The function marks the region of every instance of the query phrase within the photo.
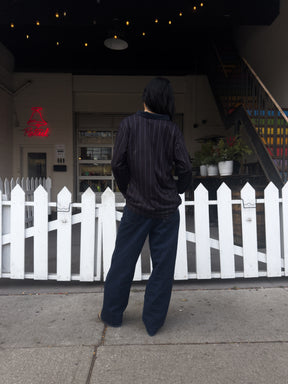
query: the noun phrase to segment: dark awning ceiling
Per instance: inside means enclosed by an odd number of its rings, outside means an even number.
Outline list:
[[[53,71],[83,73],[110,74],[190,73],[201,70],[212,40],[219,34],[230,35],[235,27],[241,25],[270,25],[279,13],[279,0],[188,0],[166,1],[160,0],[139,2],[134,0],[121,1],[117,0],[72,1],[64,0],[1,0],[0,9],[0,40],[15,56],[15,71]],[[115,34],[124,38],[128,43],[128,49],[121,51],[110,50],[104,46],[104,39]]]

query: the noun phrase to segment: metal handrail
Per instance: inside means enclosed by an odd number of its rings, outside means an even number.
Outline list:
[[[245,58],[237,56],[234,63],[234,70],[228,75],[225,69],[225,61],[215,46],[214,46],[217,60],[220,65],[216,66],[217,72],[214,76],[214,88],[217,88],[217,93],[224,109],[224,115],[231,117],[232,112],[242,105],[247,112],[258,134],[265,145],[276,167],[280,173],[283,181],[287,181],[288,169],[288,118],[280,106],[248,62]]]

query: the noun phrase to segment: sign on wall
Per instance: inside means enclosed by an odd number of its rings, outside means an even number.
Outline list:
[[[25,129],[24,135],[29,137],[38,136],[47,137],[49,134],[49,129],[48,124],[44,119],[42,115],[42,107],[32,107],[32,113],[30,118],[27,122],[27,125]]]

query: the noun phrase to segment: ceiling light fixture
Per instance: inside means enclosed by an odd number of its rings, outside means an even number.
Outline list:
[[[104,41],[104,45],[108,48],[112,50],[118,50],[116,51],[124,50],[128,48],[128,44],[126,40],[124,39],[123,34],[121,30],[121,24],[118,18],[114,18],[113,21],[113,25],[109,33],[108,32],[108,36]],[[128,20],[129,24],[131,23]],[[127,26],[127,21],[126,24]]]
[[[118,35],[114,35],[113,37],[108,38],[104,41],[104,45],[108,48],[114,50],[124,50],[128,48],[128,43],[124,40],[120,38],[119,37]]]

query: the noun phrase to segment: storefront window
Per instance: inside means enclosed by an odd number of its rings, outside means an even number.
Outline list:
[[[80,156],[79,160],[111,160],[112,158],[112,147],[81,147],[80,150]]]
[[[111,164],[99,164],[95,163],[93,164],[89,164],[81,163],[79,166],[79,172],[80,176],[112,176]]]

